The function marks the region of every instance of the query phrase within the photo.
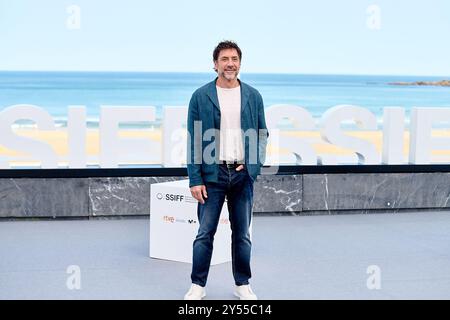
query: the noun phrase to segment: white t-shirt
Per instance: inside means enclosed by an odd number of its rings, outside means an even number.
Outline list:
[[[220,133],[220,153],[219,158],[220,160],[231,161],[237,160],[242,161],[244,157],[242,136],[241,131],[241,101],[240,86],[233,88],[223,88],[216,86],[221,114]]]

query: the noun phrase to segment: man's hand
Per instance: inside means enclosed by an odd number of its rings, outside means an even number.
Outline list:
[[[240,170],[244,169],[244,165],[242,164],[240,165],[236,168],[236,171],[240,171]]]
[[[204,204],[204,198],[207,198],[207,194],[206,187],[205,185],[200,185],[196,186],[190,187],[191,195],[202,204]]]

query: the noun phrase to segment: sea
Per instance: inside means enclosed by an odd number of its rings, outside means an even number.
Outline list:
[[[100,105],[129,106],[155,106],[157,120],[151,126],[160,126],[162,119],[162,111],[165,106],[187,106],[192,94],[196,89],[215,78],[216,73],[137,72],[88,72],[0,71],[0,111],[10,106],[20,104],[29,104],[38,106],[49,112],[58,127],[67,127],[67,108],[71,105],[86,105],[88,127],[98,128]],[[240,73],[240,79],[259,90],[263,97],[265,108],[275,104],[287,104],[300,106],[308,110],[315,119],[319,119],[326,110],[337,105],[348,104],[367,108],[376,115],[378,123],[382,125],[383,107],[398,106],[406,109],[406,126],[409,122],[409,117],[412,107],[441,107],[450,108],[450,87],[403,85],[391,85],[395,82],[434,81],[445,80],[441,77],[419,76],[344,75],[280,74],[272,74]],[[16,122],[16,126],[32,126],[33,122],[26,120]],[[141,123],[137,126],[147,127],[147,123]]]

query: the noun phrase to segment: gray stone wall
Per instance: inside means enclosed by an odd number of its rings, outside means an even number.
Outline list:
[[[450,172],[431,172],[429,173],[367,173],[331,174],[271,175],[258,177],[254,192],[254,214],[283,214],[296,215],[387,212],[416,209],[440,210],[450,208]],[[153,183],[178,180],[187,177],[112,177],[108,178],[0,178],[0,218],[31,218],[35,217],[58,218],[62,217],[77,218],[148,215],[150,206],[150,185]]]

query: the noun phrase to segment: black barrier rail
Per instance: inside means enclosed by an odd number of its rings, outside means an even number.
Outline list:
[[[40,169],[0,169],[0,178],[78,178],[101,177],[150,177],[173,176],[187,176],[187,169],[182,167],[174,167],[170,168],[164,167],[132,167],[122,168],[84,168],[80,169],[70,168]],[[450,172],[450,164],[420,164],[416,165],[410,164],[402,164],[400,165],[282,165],[278,167],[269,167],[265,166],[263,170],[270,170],[269,174],[282,175],[305,174],[335,174],[358,173],[414,173],[437,172]]]

